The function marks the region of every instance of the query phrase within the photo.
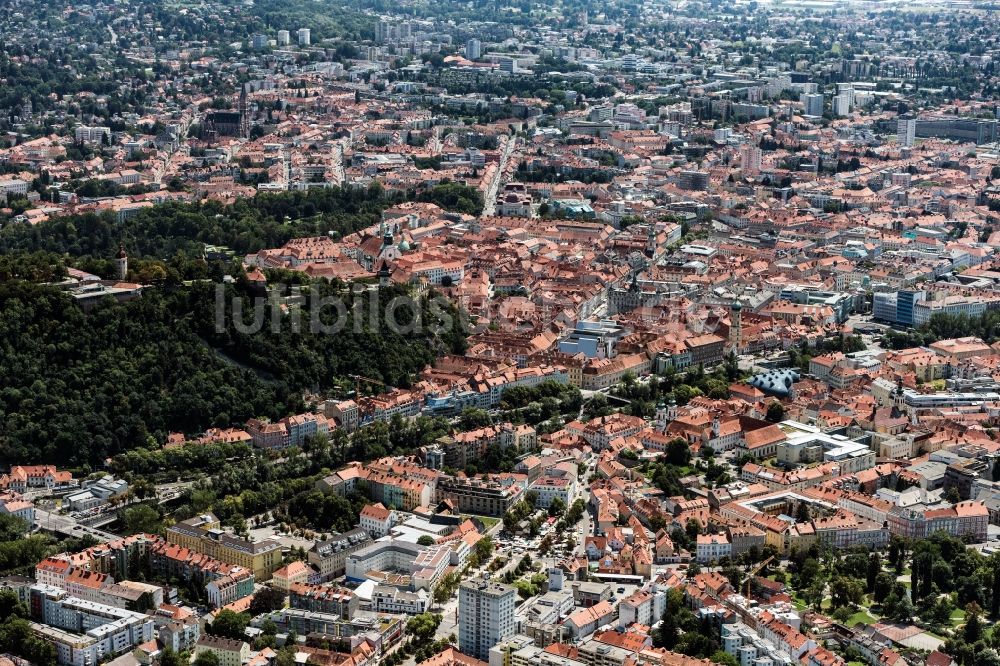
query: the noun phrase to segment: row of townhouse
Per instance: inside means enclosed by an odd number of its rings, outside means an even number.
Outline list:
[[[220,608],[253,594],[256,579],[253,571],[245,567],[229,564],[185,547],[163,541],[153,546],[150,552],[150,569],[156,577],[166,580],[177,579],[205,585],[206,595],[212,607]]]
[[[315,436],[329,436],[330,426],[328,419],[322,414],[306,413],[287,417],[273,423],[253,418],[246,423],[246,430],[250,434],[253,445],[258,448],[277,450],[285,449],[293,446],[301,447],[307,438]]]

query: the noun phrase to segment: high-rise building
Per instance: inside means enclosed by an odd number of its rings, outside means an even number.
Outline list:
[[[833,99],[833,109],[834,115],[840,117],[849,115],[851,108],[851,97],[846,93],[837,94]]]
[[[588,113],[588,120],[592,122],[604,122],[610,120],[614,115],[614,107],[608,105],[603,106],[597,106],[591,107]]]
[[[490,649],[514,633],[515,589],[509,586],[491,582],[487,579],[476,579],[463,582],[460,587],[459,605],[460,649],[464,654],[484,661],[488,660]]]
[[[482,51],[482,44],[480,40],[475,38],[473,38],[469,40],[468,39],[465,50],[465,55],[468,60],[477,60],[481,57]]]
[[[390,39],[391,35],[391,26],[387,21],[381,20],[376,23],[375,30],[375,41],[378,43],[384,43]]]
[[[278,46],[288,46],[290,43],[290,34],[288,30],[278,30],[276,40]]]
[[[855,91],[853,83],[847,82],[837,83],[837,95],[846,95],[848,99],[850,108],[855,107]]]
[[[824,96],[821,94],[801,94],[800,99],[804,107],[804,114],[811,116],[822,116],[824,108]]]
[[[311,30],[308,28],[300,28],[297,32],[297,42],[299,46],[309,46],[311,42]]]
[[[261,50],[267,47],[268,43],[267,35],[257,33],[252,36],[252,48],[255,50]]]
[[[916,129],[916,122],[915,118],[908,118],[902,117],[898,119],[897,128],[897,140],[900,146],[905,147],[911,147],[914,145]]]
[[[740,147],[740,160],[741,170],[744,175],[755,175],[760,173],[762,157],[761,149],[756,144],[748,143]]]

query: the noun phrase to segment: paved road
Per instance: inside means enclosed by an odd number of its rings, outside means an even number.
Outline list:
[[[443,604],[433,606],[432,611],[442,615],[442,621],[436,633],[436,639],[443,639],[454,633],[457,638],[459,631],[457,621],[458,599],[459,595],[457,591],[454,596]],[[514,567],[521,558],[513,559],[511,547],[501,548],[498,544],[490,561],[498,555],[502,555],[508,558],[507,564],[495,573],[491,574],[491,578],[501,578],[508,568]],[[488,561],[479,567],[462,576],[463,580],[477,578],[487,571]],[[499,522],[486,533],[495,540],[502,530],[502,522]]]
[[[586,470],[578,482],[578,497],[584,501],[587,505],[583,517],[577,526],[579,530],[575,552],[581,555],[585,555],[585,542],[587,536],[593,536],[595,533],[595,525],[592,519],[589,503],[590,497],[590,493],[589,484],[587,480],[594,472],[596,465],[594,461],[588,462]]]
[[[442,620],[436,633],[435,639],[443,639],[448,637],[453,633],[457,638],[459,635],[459,628],[457,623],[458,593],[453,598],[448,601],[442,606],[435,607],[434,612],[442,614]]]
[[[517,142],[517,138],[513,136],[507,137],[504,149],[496,171],[484,198],[484,207],[482,213],[483,218],[495,215],[496,202],[500,186],[504,178],[503,174],[506,168],[507,163]]]
[[[118,539],[117,535],[103,530],[80,524],[77,520],[71,517],[36,508],[35,513],[36,524],[40,529],[72,537],[78,537],[89,535],[102,541],[108,541]]]
[[[336,185],[341,186],[345,183],[346,177],[343,162],[344,153],[346,138],[335,141],[331,149],[331,153],[333,162],[333,181]]]
[[[436,633],[436,639],[446,638],[451,634],[459,635],[457,612],[458,608],[458,593],[442,605],[434,605],[431,611],[442,614],[442,620]],[[593,521],[588,508],[580,522],[572,529],[577,542],[575,553],[584,554],[584,544],[586,537],[593,534]],[[494,579],[501,579],[508,570],[514,569],[524,556],[513,554],[513,545],[503,548],[497,547],[493,557],[501,555],[507,558],[505,565],[489,575]],[[588,462],[587,471],[580,477],[575,499],[579,498],[589,503],[589,485],[586,480],[593,473],[595,462]],[[486,564],[470,572],[464,579],[469,579],[481,576],[487,569]],[[526,553],[531,556],[533,561],[538,561],[540,555],[534,550],[527,548]],[[502,523],[498,523],[489,533],[495,537],[499,534]],[[554,534],[555,539],[559,539],[562,535]]]

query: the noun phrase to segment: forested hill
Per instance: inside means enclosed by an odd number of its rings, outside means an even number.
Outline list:
[[[455,183],[443,183],[418,193],[388,195],[378,183],[365,188],[325,188],[277,193],[264,193],[226,205],[211,201],[200,203],[170,203],[148,208],[119,224],[113,215],[80,214],[54,218],[35,225],[12,224],[0,229],[0,254],[47,252],[67,256],[77,268],[105,277],[112,277],[115,269],[113,260],[122,242],[130,255],[130,266],[140,278],[155,279],[159,276],[171,277],[175,280],[222,276],[217,271],[214,275],[202,259],[204,245],[226,246],[238,257],[265,248],[280,247],[292,238],[325,235],[341,238],[378,223],[385,208],[409,200],[417,199],[434,203],[449,211],[477,214],[482,207],[482,197],[475,188]]]
[[[46,251],[81,258],[110,259],[114,257],[120,243],[124,243],[131,257],[149,257],[167,261],[179,253],[201,258],[203,244],[224,245],[240,255],[269,247],[279,247],[292,238],[332,233],[342,237],[378,222],[382,211],[403,198],[387,196],[378,185],[367,188],[333,188],[272,194],[264,193],[226,206],[212,201],[201,204],[182,203],[166,204],[144,210],[121,224],[109,215],[83,214],[57,218],[35,225],[9,225],[0,232],[0,253]]]
[[[109,300],[86,315],[68,296],[52,288],[14,280],[0,284],[0,374],[4,382],[0,394],[0,458],[10,463],[29,462],[98,464],[107,456],[130,448],[158,444],[168,430],[193,430],[214,425],[225,425],[257,414],[276,417],[302,406],[286,384],[265,384],[252,373],[221,361],[193,330],[193,322],[177,315],[172,299],[156,290],[124,305]]]
[[[330,190],[262,196],[230,206],[187,204],[155,207],[121,226],[96,215],[53,220],[34,227],[12,226],[0,231],[0,444],[0,459],[7,463],[47,463],[97,466],[108,456],[138,447],[159,447],[170,430],[193,434],[213,426],[241,425],[255,415],[275,419],[304,409],[303,392],[354,386],[349,376],[356,373],[395,386],[409,386],[421,369],[442,353],[464,351],[466,336],[454,307],[432,308],[425,297],[397,311],[397,321],[404,327],[416,317],[426,324],[416,332],[389,327],[381,316],[355,321],[353,312],[378,312],[390,298],[407,294],[399,287],[353,294],[340,283],[311,282],[297,274],[301,292],[286,303],[278,327],[251,333],[239,332],[231,321],[234,302],[252,312],[254,292],[242,278],[224,287],[225,328],[216,330],[217,287],[223,274],[241,275],[237,263],[203,260],[202,243],[224,244],[241,253],[281,244],[290,237],[335,231],[344,235],[373,223],[390,200],[377,188],[366,190]],[[58,280],[69,265],[111,276],[113,255],[123,235],[139,266],[160,265],[167,275],[151,284],[138,299],[122,304],[109,299],[85,314],[67,293],[38,283]],[[336,335],[310,331],[311,295],[343,299],[351,318]],[[329,323],[334,311],[327,307],[320,320]],[[291,314],[299,314],[300,330],[295,330]],[[446,319],[453,325],[431,327]],[[278,298],[292,296],[287,288]]]
[[[245,334],[235,332],[230,319],[226,332],[215,333],[215,283],[200,283],[190,287],[148,289],[142,297],[124,304],[108,301],[86,314],[64,292],[19,280],[0,282],[0,353],[0,459],[13,463],[98,464],[111,455],[137,447],[159,447],[169,430],[197,433],[208,427],[238,425],[254,415],[278,418],[303,409],[302,391],[352,385],[348,375],[357,374],[405,387],[438,353],[463,351],[465,337],[454,315],[455,326],[439,332],[408,333],[392,331],[380,318],[356,326],[353,319],[337,335],[292,330],[292,322],[285,316],[279,329]],[[394,289],[346,297],[349,308],[360,298],[359,311],[368,312],[370,298],[387,300],[404,292]],[[228,288],[226,302],[241,299],[250,311],[250,297],[237,286]],[[338,286],[321,283],[306,287],[332,296]],[[402,309],[397,318],[404,326],[415,313]],[[435,320],[425,301],[421,316],[427,321]],[[302,310],[304,323],[311,319],[307,301]]]

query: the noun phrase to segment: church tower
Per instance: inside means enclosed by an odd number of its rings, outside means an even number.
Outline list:
[[[742,306],[738,300],[732,303],[730,307],[730,319],[729,340],[730,346],[734,351],[738,351],[742,343],[741,312]]]
[[[662,399],[657,405],[655,419],[655,428],[657,431],[662,433],[665,429],[667,424],[667,409]]]
[[[656,228],[654,223],[650,223],[648,229],[645,253],[648,258],[653,258],[655,254],[657,244],[656,241]]]
[[[117,274],[119,280],[124,281],[126,278],[128,270],[128,257],[123,244],[120,244],[118,253],[116,258]]]
[[[391,273],[388,262],[383,260],[377,273],[378,281],[380,287],[387,287],[391,285]]]

